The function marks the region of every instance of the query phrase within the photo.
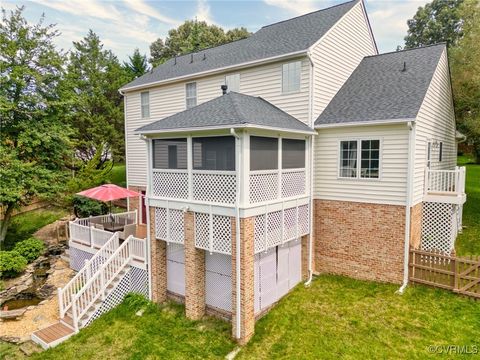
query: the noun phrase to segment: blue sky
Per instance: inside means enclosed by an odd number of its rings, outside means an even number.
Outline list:
[[[220,26],[226,29],[243,26],[253,33],[262,26],[337,4],[346,1],[342,0],[254,0],[235,1],[231,0],[215,1],[202,0],[188,1],[108,0],[32,0],[28,1],[2,0],[0,4],[4,8],[9,10],[22,5],[26,7],[24,14],[29,22],[36,22],[43,12],[46,18],[46,23],[55,23],[62,34],[56,41],[59,48],[69,50],[72,46],[72,41],[79,41],[90,28],[99,35],[106,48],[110,49],[123,61],[137,47],[149,56],[149,44],[159,37],[165,37],[169,29],[177,26],[187,19],[197,18]],[[413,16],[419,6],[423,6],[428,0],[365,0],[368,13],[380,52],[393,51],[397,45],[402,44],[407,29],[406,21]]]

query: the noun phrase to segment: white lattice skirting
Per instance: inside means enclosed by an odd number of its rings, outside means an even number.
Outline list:
[[[460,228],[459,227],[459,214],[461,213],[461,209],[459,205],[446,203],[424,202],[423,204],[422,219],[422,226],[421,249],[426,250],[434,250],[449,253],[454,249],[455,241]]]
[[[79,271],[85,264],[85,260],[89,260],[92,258],[93,254],[88,252],[83,251],[74,247],[70,246],[69,250],[70,254],[70,268],[76,271]]]
[[[210,306],[230,313],[232,310],[232,259],[230,255],[220,254],[215,253],[211,254],[206,251],[205,258],[205,267],[206,271],[205,278],[205,288],[206,304]]]
[[[155,208],[155,224],[156,238],[166,241],[170,243],[184,244],[184,239],[185,235],[184,228],[184,214],[182,210],[171,209],[161,208]]]
[[[93,321],[105,313],[122,303],[125,297],[129,293],[137,293],[142,295],[148,299],[148,272],[146,270],[131,266],[130,269],[123,277],[112,292],[108,295],[99,308],[89,319],[85,326],[87,326]]]

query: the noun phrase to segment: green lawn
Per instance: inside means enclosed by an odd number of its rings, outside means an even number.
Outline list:
[[[39,229],[61,218],[67,214],[66,210],[58,208],[42,208],[14,216],[8,229],[5,241],[2,245],[2,250],[9,250],[13,248],[16,242],[21,241],[28,238]]]
[[[464,226],[463,233],[459,235],[456,241],[456,250],[458,255],[480,255],[480,165],[474,164],[473,163],[472,159],[463,156],[458,158],[458,164],[466,167],[466,185],[467,201],[464,205],[463,210],[463,224]]]
[[[403,296],[395,294],[399,286],[361,281],[339,276],[324,275],[314,280],[310,288],[306,288],[301,284],[257,323],[255,337],[238,355],[238,359],[363,359],[384,358],[394,359],[438,357],[428,352],[428,345],[448,346],[455,345],[480,346],[480,304],[472,300],[455,295],[449,292],[420,286],[409,287]],[[105,315],[74,337],[54,349],[38,355],[35,359],[88,359],[92,358],[119,359],[179,359],[222,358],[236,347],[230,338],[230,326],[224,322],[208,318],[197,323],[184,318],[182,306],[171,304],[165,307],[150,306],[141,318],[135,315],[136,307],[125,303]]]
[[[126,187],[126,165],[122,164],[116,164],[118,165],[114,165],[109,175],[110,175],[109,179],[108,180],[112,183],[122,187]]]

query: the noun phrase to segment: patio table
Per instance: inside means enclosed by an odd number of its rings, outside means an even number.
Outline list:
[[[116,231],[122,232],[124,229],[125,224],[107,222],[103,224],[105,230],[113,232],[118,232]]]

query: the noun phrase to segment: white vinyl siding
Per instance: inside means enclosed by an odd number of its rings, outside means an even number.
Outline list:
[[[405,124],[385,125],[342,127],[318,130],[319,135],[315,138],[314,161],[314,198],[319,199],[400,205],[404,205],[406,200],[406,183],[408,148],[408,129]],[[380,140],[380,178],[339,178],[340,142],[346,140],[369,140]]]
[[[197,105],[197,91],[196,82],[191,82],[193,83],[187,83],[186,86],[186,108],[188,109]]]
[[[283,94],[288,93],[296,92],[300,91],[301,73],[301,61],[297,61],[283,64],[282,69],[282,90]]]
[[[431,152],[430,167],[433,169],[453,169],[456,165],[456,160],[455,121],[446,51],[444,51],[442,55],[416,119],[416,128],[413,200],[414,205],[422,201],[424,189],[424,179],[425,169],[427,162],[428,143],[431,142]],[[442,151],[442,161],[439,161],[440,157],[440,143]]]
[[[141,114],[142,118],[149,118],[150,114],[150,108],[149,93],[148,91],[146,92],[142,92],[141,95]]]
[[[126,93],[125,97],[126,119],[126,150],[128,185],[133,186],[145,186],[147,177],[146,173],[147,163],[146,143],[139,136],[134,134],[135,130],[142,126],[174,114],[181,111],[185,110],[186,102],[186,81],[155,87],[149,90],[150,106],[150,119],[142,119],[140,108],[140,91]],[[299,92],[290,94],[282,94],[281,88],[282,84],[282,62],[275,63],[239,70],[240,78],[240,92],[252,96],[260,96],[303,122],[308,123],[309,91],[309,61],[305,56],[301,61],[301,88]],[[225,84],[225,74],[218,74],[196,80],[197,105],[222,95],[221,85]]]
[[[351,74],[365,56],[377,54],[373,40],[370,34],[368,25],[362,9],[363,3],[359,2],[330,30],[318,44],[312,48],[312,60],[314,64],[313,89],[313,117],[314,121],[318,117]]]
[[[227,85],[227,92],[233,91],[234,92],[240,92],[240,74],[238,73],[236,74],[230,74],[225,76],[225,85]]]

